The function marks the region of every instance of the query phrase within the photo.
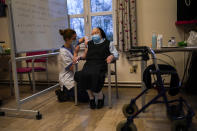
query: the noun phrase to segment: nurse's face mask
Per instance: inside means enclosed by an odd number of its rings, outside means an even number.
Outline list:
[[[71,46],[72,44],[75,48],[77,44],[77,40],[76,39],[72,41]]]
[[[71,43],[72,46],[75,47],[76,47],[77,43],[77,38],[75,34],[71,39],[72,42]]]

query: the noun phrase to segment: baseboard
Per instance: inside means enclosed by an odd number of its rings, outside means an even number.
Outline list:
[[[141,82],[118,82],[117,84],[119,85],[117,86],[121,88],[122,87],[129,87],[127,88],[132,87],[141,87]],[[54,85],[58,83],[58,81],[50,81],[48,84],[47,81],[35,81],[36,85],[40,86],[44,85],[42,86],[50,84],[48,85]],[[0,80],[0,84],[3,85],[9,85],[10,83],[10,81],[8,80]],[[25,85],[29,85],[29,81],[25,80],[21,82],[23,83],[21,84]],[[112,87],[116,86],[115,85],[115,82],[111,82]],[[108,86],[108,82],[105,82],[104,86],[107,87]],[[20,83],[20,81],[17,82]],[[13,82],[12,83],[13,85]]]
[[[118,82],[117,84],[119,88],[124,87],[124,88],[127,87],[129,88],[134,87],[141,87],[141,82]],[[112,87],[114,87],[115,86],[115,82],[111,82]],[[108,82],[105,82],[104,86],[108,86]]]

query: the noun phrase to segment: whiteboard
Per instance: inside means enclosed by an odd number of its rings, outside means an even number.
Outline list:
[[[12,0],[11,3],[12,14],[14,30],[15,44],[15,48],[16,53],[17,53],[46,50],[51,50],[60,48],[64,43],[62,36],[59,33],[59,29],[63,29],[68,28],[68,20],[67,9],[66,0]]]

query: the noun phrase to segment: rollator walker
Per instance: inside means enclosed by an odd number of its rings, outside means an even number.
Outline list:
[[[137,128],[133,121],[137,116],[152,104],[160,103],[164,103],[166,108],[168,118],[172,121],[171,130],[172,131],[187,131],[190,126],[192,122],[192,117],[195,115],[193,110],[187,102],[181,97],[177,99],[172,100],[168,100],[167,96],[167,92],[170,96],[176,96],[179,92],[180,85],[179,78],[177,82],[171,79],[170,86],[169,88],[165,87],[164,86],[164,81],[162,77],[162,75],[171,75],[171,78],[174,78],[174,76],[178,76],[176,70],[172,67],[173,66],[161,64],[163,65],[158,65],[155,53],[151,48],[144,46],[140,46],[138,47],[132,47],[132,49],[128,51],[129,55],[128,59],[129,58],[139,57],[146,61],[150,60],[149,55],[150,53],[153,63],[153,64],[147,67],[146,74],[144,71],[143,76],[143,82],[145,83],[146,87],[138,96],[131,100],[129,104],[125,104],[122,109],[124,116],[128,119],[123,121],[122,121],[117,125],[116,130],[119,131],[137,131]],[[149,89],[150,89],[153,88],[157,90],[157,94],[154,98],[149,101],[140,109],[137,108],[136,102],[139,98],[146,94]],[[146,80],[148,79],[147,74],[147,72],[156,77],[155,81],[153,82],[150,80]],[[157,100],[161,97],[164,99],[161,101]]]

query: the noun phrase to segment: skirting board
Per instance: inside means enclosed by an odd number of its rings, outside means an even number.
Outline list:
[[[117,86],[121,88],[122,87],[141,87],[141,82],[118,82],[117,84],[119,85]],[[51,81],[48,83],[46,82],[48,81],[35,81],[36,85],[46,85],[47,84],[53,85],[57,83],[59,82],[57,81]],[[10,81],[8,80],[0,80],[0,84],[10,84]],[[29,84],[29,81],[22,81],[22,84],[27,85]],[[112,87],[116,86],[115,85],[115,83],[113,80],[111,83]],[[104,86],[108,86],[108,82],[105,82]],[[20,84],[20,81],[17,82]]]

